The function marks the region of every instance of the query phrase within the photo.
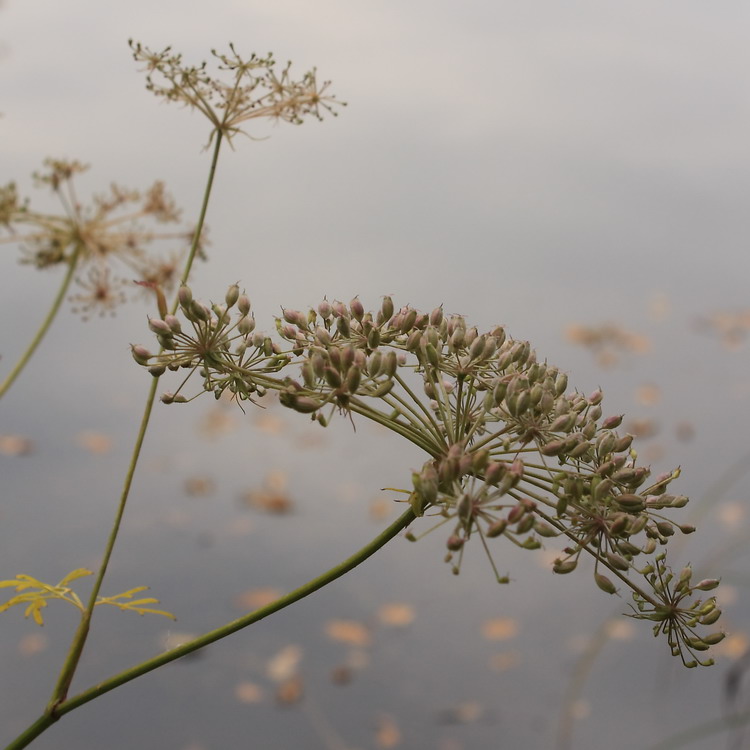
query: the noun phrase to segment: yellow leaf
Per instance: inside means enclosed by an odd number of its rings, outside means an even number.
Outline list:
[[[72,581],[86,576],[93,575],[92,571],[84,568],[80,568],[71,572],[64,577],[58,584],[59,587],[65,586]]]

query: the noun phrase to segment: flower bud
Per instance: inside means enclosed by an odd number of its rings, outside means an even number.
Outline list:
[[[350,301],[349,305],[351,312],[352,316],[357,320],[361,322],[365,312],[362,303],[357,296]]]
[[[623,419],[623,415],[618,415],[605,418],[602,423],[602,429],[607,430],[611,430],[619,427]]]
[[[577,560],[561,560],[559,559],[554,561],[553,566],[553,572],[559,574],[566,574],[571,572],[575,570],[577,566]]]
[[[602,574],[596,572],[594,575],[596,584],[599,588],[607,593],[612,594],[616,594],[616,588],[613,582],[608,578]]]
[[[225,298],[226,305],[228,309],[232,308],[238,301],[240,294],[240,290],[239,285],[235,283],[229,287],[226,293]]]
[[[255,321],[254,317],[250,316],[243,316],[238,322],[238,330],[243,336],[247,336],[248,334],[252,333],[255,328]]]
[[[383,300],[381,306],[381,314],[384,322],[388,322],[393,317],[394,311],[394,305],[391,297],[387,295],[383,297]]]
[[[178,298],[179,302],[182,307],[190,307],[193,299],[192,292],[188,286],[183,284],[178,291]]]
[[[131,345],[131,352],[134,359],[139,365],[147,365],[149,360],[153,355],[144,347],[140,345]]]
[[[249,299],[247,295],[241,294],[237,301],[237,306],[239,313],[243,316],[249,315],[251,308],[251,304]]]

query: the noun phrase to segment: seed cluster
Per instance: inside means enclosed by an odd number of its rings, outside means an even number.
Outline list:
[[[722,632],[698,636],[696,626],[713,624],[720,614],[713,599],[688,601],[693,593],[708,590],[705,581],[692,586],[685,570],[676,581],[664,562],[663,549],[676,531],[687,534],[695,528],[671,521],[663,512],[686,505],[687,497],[668,493],[669,484],[679,476],[679,469],[650,480],[649,467],[638,466],[631,436],[618,433],[621,415],[603,417],[601,390],[586,396],[568,389],[567,375],[536,357],[528,342],[511,339],[500,326],[482,334],[461,316],[445,314],[441,307],[427,314],[407,306],[397,310],[388,296],[376,312],[367,312],[357,297],[348,304],[324,301],[306,312],[285,308],[276,322],[278,341],[256,330],[248,299],[235,284],[226,292],[224,305],[202,306],[185,286],[179,292],[180,308],[189,325],[184,327],[174,316],[149,321],[163,350],[157,355],[133,346],[133,357],[155,375],[182,368],[200,372],[204,390],[219,396],[228,389],[239,402],[273,389],[284,406],[309,415],[325,427],[336,413],[375,420],[423,449],[429,458],[413,475],[409,501],[416,516],[435,515],[449,530],[446,559],[457,574],[469,539],[479,537],[500,583],[509,580],[498,573],[490,553],[490,540],[502,536],[523,549],[539,549],[544,538],[562,538],[566,544],[552,569],[560,575],[575,570],[583,553],[593,556],[595,583],[608,594],[617,593],[615,580],[633,589],[633,617],[655,620],[687,667],[705,663],[695,653],[722,639]],[[176,392],[162,397],[167,402],[188,400],[180,392],[187,378]],[[642,575],[648,592],[629,577],[632,572]],[[294,365],[294,376],[280,374]]]

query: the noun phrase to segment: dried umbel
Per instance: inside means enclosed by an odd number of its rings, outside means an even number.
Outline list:
[[[80,275],[76,280],[81,290],[71,297],[76,310],[85,315],[111,313],[125,298],[124,290],[135,280],[157,283],[167,288],[174,282],[181,253],[177,251],[163,259],[149,252],[154,241],[175,240],[184,250],[191,241],[194,233],[187,231],[166,231],[158,225],[179,223],[179,212],[160,181],[142,193],[111,184],[109,192],[94,196],[87,205],[79,201],[74,181],[87,167],[76,161],[47,159],[43,172],[34,174],[36,185],[51,188],[62,204],[61,214],[49,214],[34,210],[28,202],[20,200],[13,182],[0,190],[0,224],[6,231],[0,243],[18,243],[22,250],[22,262],[42,269],[60,265],[75,266]]]
[[[397,310],[389,297],[384,298],[379,310],[367,313],[357,297],[348,304],[326,301],[306,312],[285,308],[276,322],[277,340],[255,329],[248,298],[233,284],[222,305],[198,303],[187,286],[178,295],[186,324],[171,316],[148,322],[162,348],[158,356],[133,346],[134,359],[158,376],[168,369],[190,370],[178,389],[162,398],[169,403],[187,399],[180,392],[191,373],[200,373],[204,389],[219,397],[227,390],[240,402],[271,389],[277,391],[281,403],[326,425],[336,413],[373,420],[421,447],[429,458],[413,475],[409,501],[416,516],[432,515],[448,530],[446,559],[457,574],[468,542],[476,537],[489,556],[497,581],[506,582],[492,562],[491,547],[500,536],[523,549],[538,549],[546,539],[561,539],[565,545],[553,568],[558,575],[575,571],[583,552],[594,558],[594,581],[605,593],[617,593],[616,582],[631,588],[635,603],[633,617],[658,621],[657,631],[667,634],[673,651],[688,666],[712,663],[695,655],[724,636],[719,632],[699,636],[696,627],[712,624],[719,618],[714,599],[690,601],[695,593],[708,590],[705,581],[693,586],[684,570],[676,584],[664,561],[663,549],[676,532],[691,533],[694,527],[676,524],[663,513],[686,504],[688,498],[667,492],[679,469],[651,480],[648,467],[638,466],[630,435],[617,433],[621,415],[603,417],[601,390],[586,396],[568,389],[567,374],[538,359],[528,342],[514,340],[499,326],[484,333],[438,307],[427,315],[407,306]],[[644,582],[633,582],[633,572]]]
[[[311,69],[298,80],[292,79],[289,62],[280,72],[276,70],[276,62],[270,54],[264,57],[251,56],[246,60],[238,54],[233,45],[229,45],[229,53],[212,52],[227,80],[209,75],[206,62],[196,66],[184,65],[180,54],[174,53],[169,46],[159,53],[130,40],[130,44],[135,60],[144,64],[148,90],[168,101],[177,102],[200,112],[213,124],[209,144],[217,132],[229,140],[239,133],[247,134],[244,129],[248,121],[260,118],[268,118],[300,125],[308,115],[321,120],[324,112],[336,114],[332,106],[339,104],[332,95],[326,93],[330,82],[318,83],[316,69]]]

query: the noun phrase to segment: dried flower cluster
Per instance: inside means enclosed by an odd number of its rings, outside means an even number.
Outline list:
[[[662,512],[686,505],[687,497],[667,493],[679,469],[649,481],[649,468],[638,465],[630,436],[617,433],[622,416],[602,417],[602,391],[586,396],[568,390],[567,375],[538,359],[528,343],[510,338],[501,326],[484,333],[438,307],[427,315],[407,306],[397,310],[387,296],[377,312],[367,312],[356,297],[348,304],[326,301],[306,312],[284,309],[276,324],[279,341],[256,329],[249,300],[235,284],[229,288],[223,304],[203,305],[185,285],[179,291],[180,308],[187,324],[171,314],[148,322],[163,349],[155,356],[142,346],[133,346],[133,357],[157,377],[167,370],[189,370],[178,390],[161,398],[168,403],[188,400],[180,391],[196,370],[203,379],[203,389],[219,397],[227,390],[240,402],[274,389],[283,405],[309,415],[325,427],[336,412],[375,420],[423,449],[430,458],[413,475],[409,501],[417,517],[432,511],[449,530],[446,559],[457,574],[469,539],[478,538],[490,558],[490,540],[500,536],[525,549],[539,549],[544,538],[561,538],[566,544],[553,569],[561,575],[575,570],[584,551],[595,559],[594,580],[603,591],[614,594],[617,580],[633,589],[633,617],[658,621],[657,631],[667,633],[672,650],[688,666],[713,663],[695,655],[723,637],[721,632],[700,636],[694,628],[715,623],[720,614],[714,599],[690,601],[692,594],[708,590],[719,582],[701,582],[691,586],[689,567],[675,581],[664,561],[663,548],[677,531],[690,534],[695,528],[670,521]],[[298,377],[277,374],[292,365],[300,366]],[[634,571],[648,584],[643,588],[627,576]],[[498,581],[507,582],[491,563]]]
[[[185,66],[182,61],[182,55],[174,53],[169,46],[159,53],[131,40],[130,44],[135,60],[144,64],[147,77],[147,89],[168,101],[178,102],[202,113],[213,125],[209,146],[215,134],[220,133],[230,141],[238,133],[246,134],[243,128],[245,122],[260,118],[270,118],[300,125],[308,114],[321,120],[324,110],[335,115],[332,106],[337,103],[334,96],[325,93],[330,82],[318,83],[315,68],[305,74],[300,80],[292,80],[289,62],[279,74],[275,69],[276,63],[271,54],[264,57],[251,56],[247,61],[237,53],[233,45],[229,44],[229,55],[211,51],[219,63],[219,70],[231,72],[229,83],[209,76],[205,62],[198,66]]]
[[[181,251],[160,259],[149,253],[148,246],[156,240],[178,240],[184,249],[192,239],[192,231],[171,232],[145,228],[144,221],[166,224],[179,222],[179,212],[161,182],[156,182],[144,193],[125,189],[115,184],[111,185],[108,193],[94,196],[89,205],[80,204],[73,180],[88,168],[77,161],[47,159],[44,172],[34,174],[36,185],[51,188],[62,204],[63,213],[49,214],[32,210],[28,201],[21,200],[13,182],[0,189],[0,226],[6,230],[6,236],[0,238],[0,243],[19,243],[22,250],[22,261],[41,269],[61,265],[75,265],[82,273],[77,282],[82,291],[70,297],[82,315],[111,313],[125,298],[124,288],[134,280],[167,287],[176,282]]]

